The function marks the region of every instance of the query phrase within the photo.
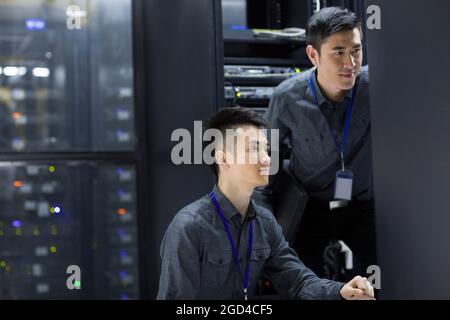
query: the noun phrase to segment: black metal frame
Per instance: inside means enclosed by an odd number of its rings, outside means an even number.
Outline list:
[[[212,181],[207,170],[199,171],[197,166],[183,167],[180,172],[166,157],[171,143],[168,133],[172,127],[183,126],[201,117],[209,116],[224,105],[223,84],[223,51],[221,13],[221,4],[219,0],[212,0],[179,1],[165,2],[157,0],[133,0],[133,47],[134,69],[135,127],[138,140],[135,156],[127,159],[137,162],[137,193],[139,254],[140,298],[145,299],[155,299],[160,272],[159,251],[161,236],[172,216],[183,202],[195,200],[199,190],[207,190]],[[200,53],[208,55],[209,61],[202,61],[198,54],[192,54],[192,60],[172,62],[168,56],[174,53],[171,49],[171,44],[178,42],[199,44]],[[208,28],[207,33],[182,35],[179,30],[171,25],[163,25],[155,22],[168,20],[175,25],[180,22],[170,20],[179,7],[183,7],[185,16],[184,24],[196,24],[185,29],[199,30],[199,23]],[[201,68],[191,74],[187,80],[195,84],[208,86],[209,90],[183,85],[180,80],[184,70],[189,70],[191,64]],[[191,179],[194,175],[197,181],[191,186],[183,186],[181,182]],[[165,175],[157,169],[168,165],[174,169]],[[183,118],[186,108],[192,108],[192,120]],[[155,187],[159,182],[171,186],[169,195],[164,188]],[[176,95],[187,96],[182,105],[177,104]],[[173,82],[168,81],[168,74],[176,74]],[[183,52],[179,52],[176,57],[183,60]],[[167,199],[171,199],[173,193],[176,197],[168,203]],[[167,89],[167,83],[174,87]],[[198,95],[191,95],[193,89]],[[183,70],[177,70],[175,64]],[[174,117],[167,120],[169,114]]]
[[[5,162],[26,163],[24,162],[47,163],[73,163],[71,164],[80,163],[125,163],[127,164],[135,162],[137,158],[136,152],[67,152],[49,153],[41,152],[37,153],[27,152],[22,153],[6,153],[0,154],[0,163]]]
[[[148,110],[146,107],[148,99],[145,93],[145,61],[145,51],[143,35],[145,31],[144,20],[143,0],[132,0],[132,12],[133,56],[135,112],[135,129],[137,137],[136,156],[137,164],[136,173],[137,193],[136,197],[137,201],[137,210],[139,254],[139,278],[140,298],[149,299],[149,282],[148,275],[151,267],[149,249],[148,245],[151,241],[150,232],[147,232],[151,221],[150,212],[150,199],[147,195],[148,190],[150,189],[148,168],[149,164],[149,153],[150,147],[148,143],[148,133],[146,128],[148,116]]]

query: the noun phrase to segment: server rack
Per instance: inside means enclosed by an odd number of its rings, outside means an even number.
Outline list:
[[[170,160],[170,133],[176,128],[192,129],[193,121],[207,119],[221,104],[221,96],[217,94],[222,79],[215,74],[221,70],[221,45],[217,42],[215,25],[220,16],[220,8],[215,1],[182,1],[170,2],[134,0],[77,1],[78,8],[69,8],[65,0],[44,4],[39,1],[16,1],[0,2],[0,51],[0,103],[2,139],[0,143],[0,173],[2,186],[0,216],[0,299],[118,299],[155,298],[159,279],[159,246],[164,231],[174,214],[183,206],[207,192],[213,182],[207,170],[198,166],[175,166]],[[81,271],[81,281],[71,281],[76,289],[69,289],[67,267],[77,265]],[[80,28],[68,28],[68,18],[80,17]],[[179,182],[196,180],[190,187]],[[183,60],[178,50],[187,48]]]
[[[311,1],[280,1],[268,0],[261,2],[247,0],[222,1],[224,20],[223,30],[224,52],[224,73],[226,106],[232,106],[236,104],[246,107],[252,108],[259,113],[264,114],[271,96],[275,87],[284,80],[312,66],[305,52],[306,44],[304,35],[296,38],[283,38],[258,35],[259,29],[279,29],[291,27],[305,28],[307,19],[312,13],[313,7]],[[244,12],[239,19],[232,19],[237,13],[237,8]]]
[[[135,150],[132,52],[131,45],[131,1],[117,1],[110,7],[105,1],[81,2],[76,11],[80,16],[78,28],[70,29],[66,22],[70,16],[66,3],[61,1],[46,5],[36,2],[13,1],[1,3],[0,22],[2,26],[0,47],[1,55],[2,128],[4,132],[1,147],[2,202],[0,216],[0,297],[6,299],[78,299],[82,298],[125,299],[139,298],[136,184],[137,163]],[[76,289],[69,289],[67,268],[75,265],[82,273],[73,284]],[[116,28],[116,33],[104,34],[106,28]],[[116,43],[116,37],[124,38],[119,47]]]

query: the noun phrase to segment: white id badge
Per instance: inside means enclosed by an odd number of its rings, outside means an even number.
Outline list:
[[[334,199],[351,200],[352,194],[353,173],[349,170],[341,170],[336,173],[335,191],[334,195]]]

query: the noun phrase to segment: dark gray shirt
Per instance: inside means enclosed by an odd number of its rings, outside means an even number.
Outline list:
[[[335,176],[341,166],[340,155],[330,129],[337,137],[338,141],[342,141],[343,128],[347,107],[352,94],[351,90],[347,92],[342,102],[333,104],[324,97],[317,83],[315,67],[283,82],[275,89],[270,101],[269,108],[266,115],[270,128],[276,128],[280,130],[280,146],[287,138],[292,148],[290,166],[292,171],[312,197],[331,201],[333,197]],[[368,200],[373,198],[372,183],[372,164],[370,130],[370,111],[368,69],[365,65],[361,69],[357,79],[357,87],[344,155],[346,167],[353,171],[353,198],[359,200]],[[309,78],[312,74],[314,88],[319,105],[317,105],[309,85]]]
[[[157,299],[242,299],[243,295],[242,281],[235,263],[230,244],[223,224],[209,196],[205,195],[177,213],[166,232],[161,245],[162,268]],[[271,280],[277,290],[293,299],[340,299],[341,283],[319,278],[301,262],[295,252],[284,239],[281,228],[270,211],[251,202],[246,219],[242,221],[241,216],[237,210],[215,185],[213,192],[223,212],[228,224],[241,261],[241,268],[244,272],[247,261],[247,247],[249,235],[249,220],[253,220],[253,248],[250,259],[249,300],[254,296],[257,281],[263,273]]]

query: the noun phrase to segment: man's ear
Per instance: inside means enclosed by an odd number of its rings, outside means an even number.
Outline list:
[[[308,45],[306,48],[306,52],[311,62],[314,66],[317,66],[319,59],[319,54],[317,50],[311,45]]]
[[[222,150],[217,150],[215,154],[215,161],[218,166],[221,167],[223,166],[228,167],[228,165],[226,157],[226,153]]]

